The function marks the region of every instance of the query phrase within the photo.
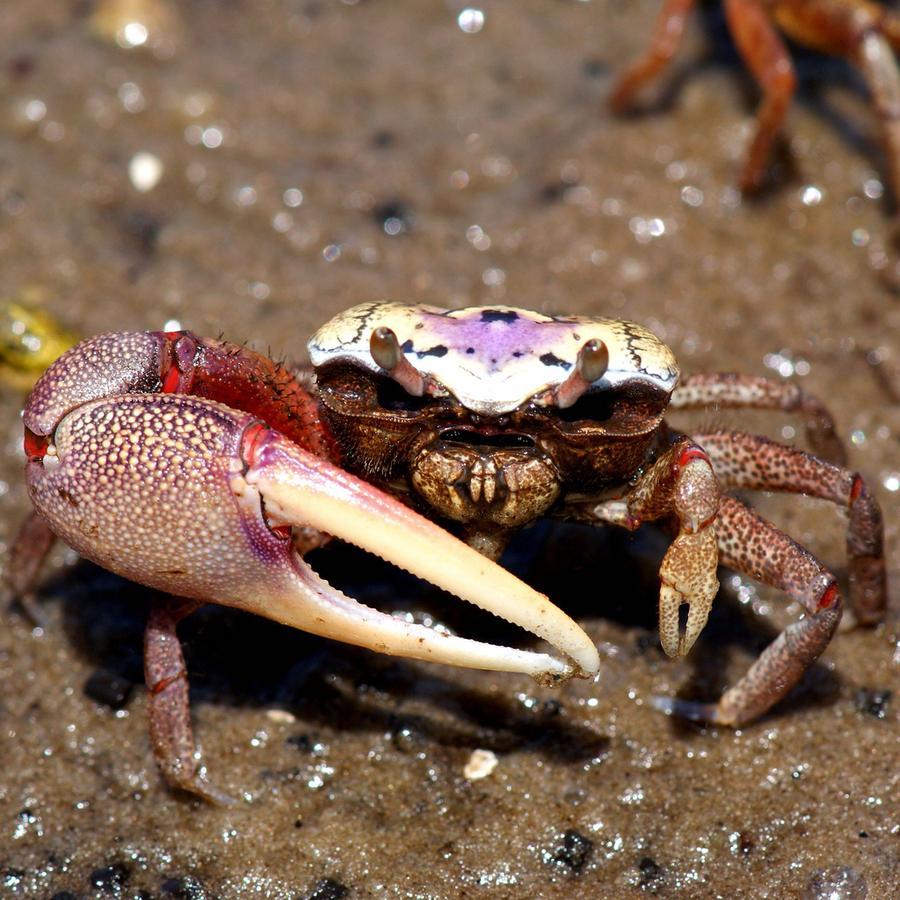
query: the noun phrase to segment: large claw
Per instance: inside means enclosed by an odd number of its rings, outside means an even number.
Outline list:
[[[59,535],[79,553],[128,578],[172,594],[236,606],[304,630],[387,653],[469,667],[521,672],[549,680],[596,673],[600,661],[592,641],[567,615],[515,577],[388,495],[299,447],[249,416],[212,401],[179,395],[138,394],[87,403],[62,418],[50,442],[31,453],[27,475],[32,502]],[[306,526],[342,538],[544,638],[568,658],[566,663],[546,655],[467,640],[397,619],[359,604],[321,580],[298,556],[283,524]]]

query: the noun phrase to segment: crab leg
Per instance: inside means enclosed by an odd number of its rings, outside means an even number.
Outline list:
[[[632,104],[634,95],[646,84],[652,81],[668,66],[681,43],[688,17],[696,4],[696,0],[666,0],[659,14],[653,37],[645,55],[630,66],[618,79],[609,98],[610,106],[615,113],[625,112]]]
[[[46,624],[44,615],[35,597],[34,588],[38,580],[38,574],[55,541],[55,535],[42,516],[33,510],[20,527],[11,547],[4,577],[4,587],[12,601],[18,603],[33,624],[42,627]]]
[[[817,397],[802,390],[796,383],[776,381],[762,377],[731,373],[698,373],[684,379],[673,392],[670,403],[670,410],[723,409],[760,409],[796,412],[804,416],[807,439],[815,454],[837,465],[844,465],[846,461],[846,450],[836,430],[833,418],[827,409]]]
[[[199,601],[176,598],[161,598],[150,610],[144,637],[144,668],[148,694],[149,735],[158,766],[170,785],[197,795],[216,805],[228,805],[234,802],[233,798],[222,792],[210,783],[200,762],[193,736],[190,717],[188,677],[180,641],[176,633],[177,624],[201,605]]]
[[[757,126],[740,179],[741,189],[748,193],[756,192],[763,186],[766,165],[796,88],[796,76],[787,49],[760,0],[725,0],[725,13],[729,27],[739,51],[763,92],[763,98],[757,110]]]
[[[583,630],[544,597],[407,507],[265,426],[252,416],[202,398],[163,394],[132,394],[86,403],[64,416],[47,442],[32,446],[27,476],[32,502],[58,535],[81,554],[130,579],[177,596],[235,606],[311,632],[388,653],[463,666],[526,673],[545,680],[594,673],[600,665],[596,649]],[[309,527],[345,539],[547,640],[571,660],[572,665],[548,656],[445,635],[364,607],[320,580],[296,553],[287,526]]]

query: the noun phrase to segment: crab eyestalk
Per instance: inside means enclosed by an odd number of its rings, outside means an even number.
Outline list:
[[[600,663],[596,649],[584,631],[542,595],[393,498],[295,444],[250,416],[209,400],[177,395],[143,394],[118,397],[85,404],[63,417],[45,448],[28,462],[27,479],[33,504],[57,534],[81,554],[118,574],[173,595],[239,607],[310,632],[386,653],[476,668],[522,672],[546,681],[596,673]],[[298,555],[285,525],[305,526],[342,538],[542,637],[567,656],[571,664],[543,654],[496,646],[440,633],[365,607],[321,580]]]
[[[421,397],[425,392],[425,380],[406,358],[395,334],[390,328],[380,327],[373,330],[370,339],[370,351],[373,359],[377,365],[383,369],[412,396]]]
[[[576,364],[568,378],[559,385],[556,392],[556,401],[559,408],[564,409],[571,407],[591,386],[595,382],[602,378],[609,366],[609,351],[605,343],[598,339],[591,339],[584,344],[578,354]]]

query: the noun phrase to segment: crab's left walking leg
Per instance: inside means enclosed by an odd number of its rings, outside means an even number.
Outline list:
[[[148,695],[149,735],[157,764],[169,784],[219,805],[227,805],[235,801],[210,783],[200,762],[194,741],[190,715],[188,677],[180,641],[175,630],[179,622],[202,605],[200,601],[163,596],[150,610],[144,637],[144,669]]]
[[[655,31],[646,54],[630,66],[618,79],[609,98],[610,108],[617,113],[625,112],[632,104],[634,95],[661,73],[670,62],[680,46],[688,16],[696,4],[696,0],[666,0],[658,18]]]
[[[781,590],[803,605],[807,615],[801,620],[788,626],[766,649],[736,685],[728,690],[717,703],[703,703],[667,697],[653,698],[657,709],[688,719],[736,727],[758,718],[791,689],[829,643],[840,620],[842,607],[836,579],[811,554],[785,534],[733,498],[723,497],[717,522],[720,556],[723,564]]]
[[[592,508],[592,518],[634,529],[644,522],[675,517],[679,532],[665,555],[660,569],[659,628],[662,647],[669,656],[682,656],[688,652],[704,627],[719,585],[716,576],[718,557],[716,534],[716,520],[720,497],[719,487],[708,456],[700,446],[690,439],[681,438],[657,459],[624,500],[604,502]],[[687,605],[688,611],[684,631],[680,628],[679,615],[681,605]]]

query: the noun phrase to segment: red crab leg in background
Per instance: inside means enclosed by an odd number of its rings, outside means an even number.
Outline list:
[[[183,335],[144,334],[100,335],[80,345],[54,363],[35,388],[25,410],[28,485],[33,505],[60,537],[86,557],[123,576],[173,595],[236,606],[302,629],[383,652],[463,666],[521,672],[549,679],[597,672],[597,650],[582,629],[543,596],[398,501],[302,447],[256,417],[265,407],[273,421],[290,423],[306,444],[327,440],[310,397],[296,381],[271,391],[270,370],[252,371],[250,414],[200,397],[158,392],[215,384],[238,392],[229,377],[251,352]],[[407,623],[361,605],[324,583],[298,556],[286,526],[307,527],[345,539],[549,641],[574,662],[574,667],[548,656],[458,638]],[[224,373],[213,379],[210,364],[199,373],[195,362],[206,352]],[[300,400],[283,400],[288,390]]]

